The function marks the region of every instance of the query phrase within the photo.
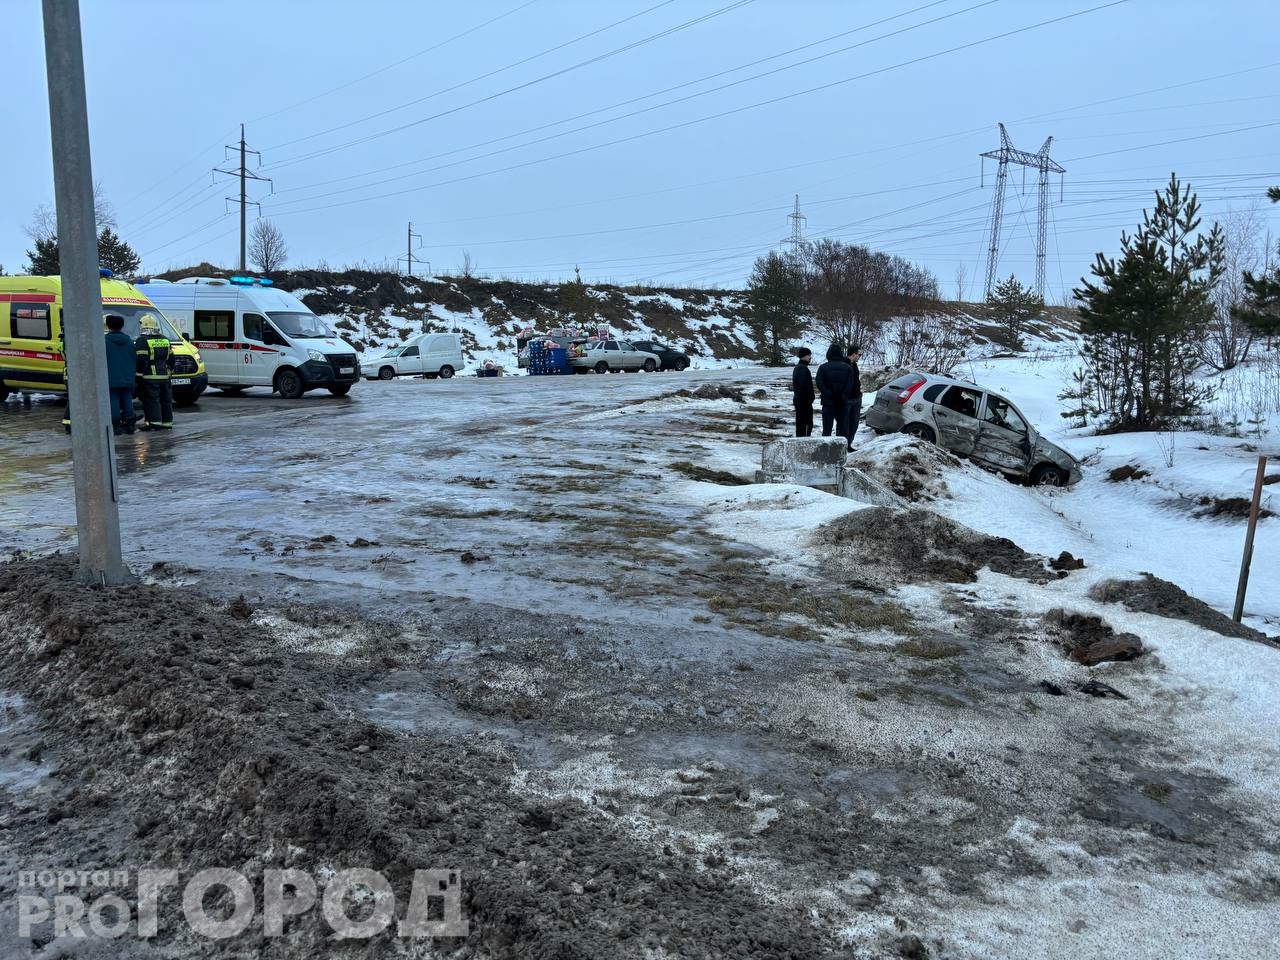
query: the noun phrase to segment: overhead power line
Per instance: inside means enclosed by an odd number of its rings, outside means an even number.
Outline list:
[[[432,188],[459,183],[569,157],[669,132],[830,89],[1003,39],[1121,5],[1131,0],[1112,0],[1105,3],[954,46],[859,74],[705,116],[564,152],[474,174],[378,195],[298,210],[283,211],[275,215],[280,216],[317,211],[409,194]]]
[[[728,4],[710,12],[598,55],[477,99],[398,126],[313,152],[285,159],[275,165],[275,169],[336,152],[414,127],[483,104],[605,60],[723,15],[755,2],[755,0],[735,0]],[[388,110],[323,132],[333,132],[385,114]],[[674,0],[664,0],[649,10],[666,5]],[[413,103],[429,99],[439,94],[432,94]],[[452,90],[466,84],[459,84],[445,90]]]
[[[668,93],[712,80],[805,50],[906,16],[953,0],[933,0],[921,6],[819,39],[788,50],[645,94],[572,116],[462,147],[454,148],[444,152],[324,181],[319,181],[293,188],[288,192],[293,192],[391,171],[481,148],[576,121],[581,119],[624,107]],[[810,63],[819,58],[810,58],[779,69],[790,69]],[[848,51],[853,47],[846,47],[821,55],[825,57]],[[602,121],[606,123],[637,115],[632,113]],[[664,108],[682,100],[664,102],[651,109]],[[594,124],[587,127],[580,127],[560,135],[566,135],[599,125]],[[744,83],[767,74],[762,74],[735,82]],[[914,29],[937,21],[931,20],[906,29]],[[518,146],[525,146],[545,141],[548,137]],[[883,39],[904,31],[899,31],[892,34],[887,34],[875,39]],[[705,93],[725,88],[719,87]],[[481,159],[472,156],[469,160]]]
[[[537,0],[528,0],[509,10],[425,48],[373,71],[329,89],[248,121],[250,124],[275,117],[301,106],[329,97],[333,94],[365,81],[439,49],[453,42],[466,37],[513,15],[537,2]],[[274,149],[299,141],[295,140],[268,149]]]

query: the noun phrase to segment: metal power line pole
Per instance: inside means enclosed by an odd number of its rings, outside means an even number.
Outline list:
[[[1012,163],[1036,169],[1039,174],[1039,182],[1035,291],[1043,298],[1045,290],[1045,265],[1049,200],[1049,172],[1064,174],[1066,170],[1049,156],[1053,136],[1048,137],[1038,152],[1034,154],[1015,148],[1012,144],[1003,123],[998,124],[1001,140],[1000,148],[980,154],[981,158],[990,158],[997,161],[997,179],[989,227],[989,246],[984,295],[989,298],[994,287],[999,253],[999,243],[1008,173],[1008,165]]]
[[[418,246],[421,247],[422,236],[413,231],[411,220],[407,227],[407,249],[405,258],[396,258],[399,260],[406,260],[407,264],[407,276],[413,276],[413,267],[414,259],[413,255],[414,241],[415,237],[418,241]],[[419,262],[425,262],[419,257]]]
[[[238,145],[227,145],[225,149],[231,151],[239,151],[239,169],[229,170],[215,168],[215,173],[238,177],[240,189],[238,198],[240,219],[239,271],[243,272],[247,270],[247,218],[246,213],[248,205],[252,204],[261,209],[259,203],[247,200],[247,180],[265,181],[273,186],[272,180],[255,174],[247,169],[247,154],[254,154],[261,164],[261,155],[259,151],[247,148],[244,132],[244,124],[241,124],[241,135]],[[236,198],[227,197],[227,202],[237,202]]]
[[[791,224],[791,233],[783,242],[791,245],[793,255],[799,259],[804,243],[803,228],[808,219],[800,211],[799,197],[797,193],[793,211],[787,216]]]
[[[76,580],[87,583],[118,586],[132,579],[122,559],[112,425],[108,405],[108,382],[103,344],[102,293],[99,273],[92,176],[78,0],[42,0],[62,293],[61,324],[67,368],[79,558]]]

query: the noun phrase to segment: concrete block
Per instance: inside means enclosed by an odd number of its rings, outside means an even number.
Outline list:
[[[757,473],[757,482],[782,482],[813,486],[838,486],[840,473],[847,455],[846,440],[841,437],[808,437],[804,438],[789,438],[765,443],[762,453],[762,468]]]
[[[858,468],[846,465],[841,470],[838,492],[840,496],[876,506],[883,506],[895,508],[907,508],[910,504],[879,481],[872,478]]]

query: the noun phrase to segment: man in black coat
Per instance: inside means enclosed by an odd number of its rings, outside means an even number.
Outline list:
[[[811,437],[814,424],[813,404],[815,397],[814,381],[810,366],[813,352],[807,348],[801,348],[798,352],[798,361],[793,369],[792,383],[793,401],[795,411],[796,437]]]
[[[858,427],[861,415],[862,391],[858,362],[860,358],[860,346],[856,344],[849,347],[847,354],[847,360],[852,370],[853,388],[852,395],[847,404],[845,420],[847,428],[846,436],[850,451],[853,447],[853,439]]]
[[[846,422],[847,407],[854,396],[854,373],[840,344],[832,344],[827,352],[826,361],[819,367],[815,380],[816,389],[821,399],[823,436],[832,436],[834,430],[836,435],[848,437]]]

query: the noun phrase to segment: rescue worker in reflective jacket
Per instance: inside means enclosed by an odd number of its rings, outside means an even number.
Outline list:
[[[146,430],[172,429],[173,423],[171,383],[172,365],[171,342],[161,333],[158,320],[153,314],[143,314],[140,320],[140,332],[135,342],[137,373],[142,380],[142,384],[145,424],[139,429]]]

